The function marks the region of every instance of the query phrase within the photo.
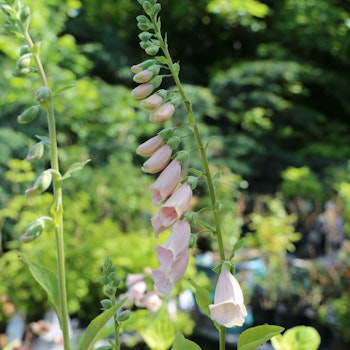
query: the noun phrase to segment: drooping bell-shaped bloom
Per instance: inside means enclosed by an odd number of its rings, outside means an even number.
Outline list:
[[[144,109],[152,111],[158,109],[161,104],[163,100],[163,98],[157,93],[155,93],[140,102],[140,107]]]
[[[179,187],[168,199],[161,207],[159,213],[159,219],[163,226],[168,227],[172,225],[190,208],[192,197],[192,190],[188,182],[186,182]]]
[[[162,123],[170,119],[173,114],[175,110],[175,106],[170,102],[167,102],[161,106],[156,110],[151,113],[149,117],[149,121],[153,123]]]
[[[214,304],[209,305],[211,319],[219,324],[228,328],[236,326],[242,326],[247,313],[244,301],[242,290],[238,282],[231,272],[226,263],[223,263],[221,271],[217,283],[214,296]]]
[[[152,195],[152,200],[153,204],[158,205],[163,201],[174,191],[176,187],[179,182],[181,174],[181,166],[178,160],[174,159],[162,172],[158,177],[154,183],[150,187]]]
[[[167,165],[169,162],[171,157],[172,151],[171,147],[167,144],[165,144],[155,151],[147,161],[143,163],[142,169],[144,172],[152,174],[157,173],[164,169]]]
[[[160,135],[156,135],[143,143],[137,147],[136,153],[141,156],[147,157],[150,156],[156,151],[165,143],[164,139]]]
[[[187,268],[189,257],[189,248],[191,233],[191,228],[189,222],[185,219],[178,224],[173,230],[165,243],[156,247],[157,257],[160,264],[159,268],[152,272],[153,279],[159,291],[165,294],[169,294],[175,284],[184,274]]]
[[[166,242],[162,245],[156,245],[157,258],[160,264],[163,269],[167,269],[172,266],[175,262],[185,251],[189,249],[190,238],[191,234],[191,230],[189,222],[185,219],[175,226]]]
[[[187,249],[177,258],[171,266],[167,267],[160,266],[156,271],[155,269],[152,273],[153,279],[157,288],[160,292],[165,294],[169,294],[173,288],[174,284],[183,276],[187,268],[189,259],[189,250]]]

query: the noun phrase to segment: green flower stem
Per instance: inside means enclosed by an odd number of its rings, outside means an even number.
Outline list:
[[[120,338],[119,333],[120,329],[119,323],[117,318],[117,314],[115,312],[114,317],[114,324],[115,342],[115,346],[116,350],[120,350]],[[115,292],[113,296],[109,299],[111,300],[113,305],[116,303]]]
[[[70,350],[70,342],[68,322],[68,308],[66,284],[65,259],[63,223],[62,182],[58,174],[60,174],[59,170],[58,151],[56,132],[55,114],[53,102],[51,98],[47,113],[48,127],[50,143],[50,151],[51,167],[56,173],[53,177],[53,182],[54,204],[52,208],[53,220],[55,227],[56,248],[58,277],[60,304],[60,309],[61,313],[59,317],[63,334],[64,350]],[[32,40],[28,32],[25,29],[24,35],[28,45],[33,53],[33,58],[35,62],[41,79],[44,86],[48,88],[48,84],[46,74],[39,55],[36,51]]]
[[[219,350],[225,350],[226,340],[226,328],[224,326],[220,326],[219,329]]]
[[[208,186],[209,194],[211,201],[212,209],[214,214],[215,222],[215,232],[217,239],[219,250],[220,258],[223,262],[225,259],[225,253],[221,229],[218,206],[215,190],[212,178],[206,153],[206,148],[203,143],[194,115],[191,104],[187,98],[181,83],[178,72],[174,69],[174,64],[170,55],[167,44],[162,38],[159,34],[158,37],[161,43],[161,47],[167,60],[169,68],[173,76],[173,78],[178,89],[188,114],[189,123],[193,129],[194,133],[199,149],[203,166],[204,172]]]

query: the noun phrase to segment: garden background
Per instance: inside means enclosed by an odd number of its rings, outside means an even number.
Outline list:
[[[228,243],[242,234],[247,236],[247,255],[262,258],[268,266],[267,271],[280,279],[268,285],[261,281],[264,298],[257,301],[261,312],[278,309],[281,304],[300,317],[309,306],[313,313],[307,321],[333,337],[350,340],[349,246],[345,244],[340,253],[341,268],[316,268],[311,277],[290,270],[289,253],[299,258],[309,258],[304,250],[303,239],[327,200],[335,200],[340,207],[345,221],[345,233],[350,239],[350,122],[350,59],[350,0],[274,0],[268,1],[240,0],[163,0],[162,5],[162,22],[174,60],[181,63],[181,77],[193,102],[203,135],[208,139],[210,164],[222,172],[218,190],[227,210],[224,217]],[[91,163],[65,185],[65,204],[69,305],[70,313],[85,323],[99,312],[102,292],[99,280],[104,257],[108,255],[119,268],[121,277],[142,271],[145,266],[155,267],[154,239],[149,219],[155,213],[150,206],[150,193],[145,190],[153,181],[153,177],[141,174],[142,159],[135,154],[136,146],[154,134],[158,127],[145,122],[148,117],[129,92],[134,87],[130,66],[145,59],[140,49],[135,18],[140,12],[138,1],[52,0],[30,2],[33,15],[31,32],[34,38],[41,41],[41,54],[51,82],[56,89],[71,84],[76,85],[57,97],[57,124],[62,168],[66,169],[72,162],[92,159]],[[55,265],[52,236],[46,234],[33,244],[22,246],[18,239],[30,222],[46,212],[51,202],[51,193],[29,201],[22,195],[43,164],[33,165],[24,160],[29,149],[35,142],[34,135],[46,135],[45,117],[34,125],[19,125],[15,119],[32,101],[37,87],[36,80],[12,76],[20,44],[0,31],[0,94],[0,272],[1,276],[0,295],[8,294],[18,309],[26,313],[29,319],[39,319],[47,308],[46,297],[17,256],[19,250],[49,266]],[[208,199],[200,186],[196,193],[196,208],[203,207]],[[198,241],[202,252],[210,249],[210,238]],[[184,110],[178,108],[174,118],[185,118]],[[7,319],[0,313],[0,329],[4,328]],[[328,320],[329,309],[335,315],[332,322]],[[191,157],[192,166],[198,166],[196,159]],[[183,281],[178,290],[186,288]]]

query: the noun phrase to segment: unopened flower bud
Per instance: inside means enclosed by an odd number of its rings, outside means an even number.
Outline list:
[[[139,145],[136,151],[137,154],[141,156],[146,156],[144,157],[150,156],[162,146],[165,142],[163,138],[159,135],[157,135]]]
[[[135,65],[134,64],[131,68],[131,71],[136,74],[146,69],[151,66],[155,63],[155,61],[154,59],[150,59],[148,60],[142,62],[142,63]]]
[[[150,95],[153,91],[155,89],[161,84],[162,78],[158,76],[157,76],[147,83],[140,84],[140,85],[133,89],[131,93],[134,98],[137,99],[143,99]]]
[[[37,116],[40,109],[40,106],[38,105],[34,105],[36,106],[32,106],[27,109],[21,114],[17,117],[17,119],[18,123],[22,124],[26,124],[32,122]]]
[[[28,45],[25,45],[21,46],[21,47],[19,51],[19,56],[22,56],[26,54],[31,53],[31,51]]]
[[[20,57],[17,61],[16,65],[18,69],[27,68],[30,66],[31,60],[31,53],[29,53],[21,56]]]
[[[44,144],[41,142],[37,143],[29,150],[29,151],[26,158],[28,161],[33,162],[38,160],[41,159],[44,153]]]
[[[153,56],[157,54],[159,50],[159,46],[157,45],[152,45],[145,48],[145,51],[148,55]]]
[[[136,74],[133,78],[134,82],[139,83],[144,83],[149,81],[153,77],[153,73],[151,71],[147,70],[144,70]]]
[[[49,107],[49,103],[51,99],[52,95],[50,90],[45,86],[41,86],[37,91],[35,97],[38,102],[46,109]]]
[[[161,106],[156,110],[151,113],[149,117],[149,121],[153,123],[161,123],[167,121],[173,114],[175,110],[175,106],[170,102],[167,102]]]
[[[137,27],[142,31],[146,31],[150,29],[152,29],[152,24],[150,22],[144,23],[139,23],[141,22],[137,23]]]
[[[163,100],[163,98],[157,93],[154,94],[145,99],[140,102],[140,107],[144,109],[152,111],[158,109],[161,104]]]
[[[152,46],[152,43],[149,41],[141,41],[139,44],[141,48],[145,50],[146,49],[151,46]]]
[[[153,34],[149,32],[145,31],[146,32],[141,32],[138,36],[141,41],[147,41],[152,38]]]
[[[42,193],[48,189],[51,183],[52,179],[52,174],[50,170],[46,170],[36,179],[34,183],[32,188],[26,190],[25,193],[26,196],[30,197],[38,195]]]
[[[152,77],[158,74],[160,70],[160,66],[158,65],[152,65],[146,69],[136,74],[133,78],[134,81],[138,83],[142,83],[147,82],[152,79]]]
[[[46,221],[51,221],[53,220],[49,217],[41,217],[32,222],[28,227],[25,232],[20,238],[20,239],[23,243],[27,243],[32,241],[39,237],[45,229],[45,225]]]
[[[137,22],[140,23],[149,23],[149,19],[144,15],[140,15],[136,17]]]
[[[131,312],[129,310],[125,310],[123,311],[117,315],[117,320],[118,322],[122,322],[128,320],[131,314]]]
[[[29,20],[30,15],[31,15],[29,6],[24,6],[26,7],[23,7],[20,13],[20,19],[22,23],[24,23]]]
[[[152,10],[151,11],[153,15],[155,15],[159,13],[161,9],[161,4],[157,3],[152,6]]]

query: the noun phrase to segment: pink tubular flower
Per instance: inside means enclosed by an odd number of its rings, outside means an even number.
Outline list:
[[[164,231],[169,227],[172,226],[164,226],[160,218],[160,214],[159,213],[155,215],[151,218],[151,223],[155,232],[155,237],[158,238],[159,234],[160,233]]]
[[[167,121],[173,114],[175,110],[175,107],[171,102],[167,102],[161,106],[156,110],[150,114],[149,119],[150,122],[155,123],[161,123]]]
[[[170,195],[175,189],[180,179],[181,173],[181,166],[178,160],[174,159],[163,171],[158,177],[155,182],[151,185],[150,189],[152,194],[152,200],[153,204],[158,205]]]
[[[159,220],[164,227],[169,227],[175,223],[190,207],[192,196],[192,190],[189,184],[186,182],[177,189],[168,199],[165,203],[160,209],[159,214]]]
[[[157,258],[163,269],[167,269],[173,265],[185,251],[189,249],[190,238],[191,234],[191,229],[188,221],[185,219],[179,223],[173,230],[167,241],[162,245],[156,245]]]
[[[140,102],[140,106],[145,109],[148,110],[152,111],[157,109],[161,104],[163,100],[163,98],[157,93],[154,94],[145,99]]]
[[[164,139],[159,135],[157,135],[138,146],[136,153],[141,156],[150,156],[156,151],[164,144]]]
[[[211,319],[221,325],[227,327],[242,326],[247,313],[244,303],[243,294],[240,286],[235,277],[231,274],[230,270],[225,263],[222,266],[221,272],[218,279],[214,297],[214,304],[209,305]]]
[[[187,268],[189,259],[189,250],[187,249],[168,267],[163,267],[162,265],[156,270],[152,272],[153,279],[157,288],[160,292],[165,294],[169,294],[172,289],[174,285],[184,274]]]
[[[165,168],[169,162],[171,157],[172,151],[171,147],[167,144],[165,144],[155,151],[151,156],[143,165],[142,170],[147,173],[153,174],[159,172]]]

